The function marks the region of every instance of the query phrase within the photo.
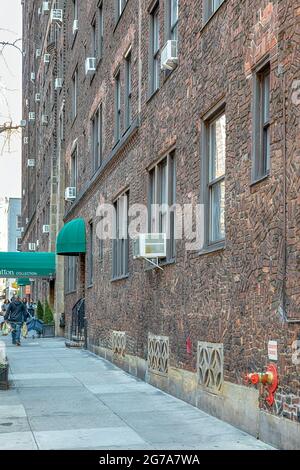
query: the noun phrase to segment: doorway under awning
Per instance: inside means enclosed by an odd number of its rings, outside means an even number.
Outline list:
[[[68,256],[77,256],[80,254],[86,254],[86,234],[85,221],[81,218],[77,218],[67,223],[60,231],[57,237],[57,242],[56,251],[57,255]]]
[[[0,278],[16,278],[20,279],[29,278],[47,278],[54,279],[56,272],[55,253],[35,252],[0,252]]]

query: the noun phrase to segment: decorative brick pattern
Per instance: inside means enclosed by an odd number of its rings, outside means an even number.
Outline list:
[[[222,389],[223,381],[223,344],[203,342],[198,342],[197,357],[197,363],[198,379],[199,385],[211,391],[216,393],[220,393]]]
[[[158,373],[162,375],[167,375],[169,366],[169,338],[162,336],[156,336],[149,333],[148,342],[148,367],[151,372]]]
[[[289,394],[285,393],[283,388],[281,387],[277,391],[275,398],[274,410],[276,415],[286,418],[293,420],[291,421],[296,421],[300,422],[300,395],[296,395],[291,393]]]

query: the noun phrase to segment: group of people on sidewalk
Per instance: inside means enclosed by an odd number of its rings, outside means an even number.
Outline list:
[[[22,325],[27,322],[30,318],[34,317],[35,304],[31,301],[29,303],[25,297],[22,301],[18,295],[10,300],[6,299],[1,307],[0,318],[0,331],[2,331],[6,322],[10,325],[12,336],[12,342],[14,345],[21,346],[21,335]]]

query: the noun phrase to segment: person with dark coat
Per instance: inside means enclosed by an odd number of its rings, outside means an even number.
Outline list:
[[[12,343],[20,347],[21,343],[20,339],[21,337],[21,330],[23,322],[27,320],[28,315],[26,306],[24,304],[20,299],[20,297],[16,297],[9,305],[5,315],[5,321],[9,322],[12,328]]]

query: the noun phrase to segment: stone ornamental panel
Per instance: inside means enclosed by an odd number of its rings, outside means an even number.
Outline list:
[[[162,336],[156,336],[149,333],[148,340],[148,365],[149,371],[163,375],[168,375],[169,359],[169,338]]]
[[[114,354],[125,356],[126,344],[126,333],[121,331],[112,331],[112,349]]]
[[[224,361],[223,356],[223,344],[218,343],[198,342],[197,355],[197,360],[198,382],[200,386],[214,393],[221,393],[223,384],[223,365]]]

